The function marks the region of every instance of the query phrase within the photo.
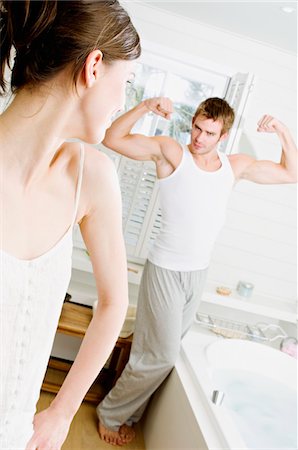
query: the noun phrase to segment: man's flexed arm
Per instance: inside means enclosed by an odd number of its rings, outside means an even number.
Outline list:
[[[161,147],[163,139],[161,136],[149,137],[139,134],[132,134],[131,131],[136,122],[147,113],[152,112],[169,120],[173,109],[172,102],[167,98],[159,97],[145,100],[135,107],[115,120],[111,126],[107,131],[103,143],[105,146],[127,157],[138,160],[156,160],[160,159],[162,150]]]
[[[257,132],[276,133],[282,146],[282,150],[281,159],[279,163],[268,160],[256,160],[249,156],[241,154],[233,155],[230,156],[230,161],[238,179],[244,179],[263,184],[272,184],[295,183],[297,182],[297,148],[293,139],[287,127],[282,122],[271,116],[265,114],[258,123]]]

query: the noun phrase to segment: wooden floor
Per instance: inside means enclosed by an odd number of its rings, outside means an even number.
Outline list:
[[[118,448],[122,448],[126,450],[145,450],[145,448],[142,433],[139,425],[137,425],[135,429],[136,433],[136,437],[133,442],[122,447],[116,447],[102,441],[99,437],[97,430],[97,425],[98,421],[94,405],[88,402],[84,402],[74,418],[67,438],[61,450],[109,450]],[[54,396],[54,394],[43,392],[41,394],[37,407],[39,411],[48,407]]]

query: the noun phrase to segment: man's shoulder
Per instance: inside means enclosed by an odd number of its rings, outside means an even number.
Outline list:
[[[181,144],[177,141],[171,137],[167,136],[155,136],[155,138],[159,143],[163,152],[172,152],[172,153],[176,151],[179,152],[181,152],[182,148]]]
[[[242,153],[238,154],[229,155],[227,156],[230,163],[236,179],[240,179],[243,173],[249,165],[250,166],[253,162],[257,161],[253,157]]]
[[[238,154],[227,155],[228,159],[229,160],[231,165],[236,166],[245,164],[243,165],[246,165],[251,163],[256,160],[252,156],[242,153],[236,153]]]
[[[183,152],[183,148],[179,142],[172,138],[167,136],[159,136],[155,138],[157,138],[160,146],[161,152],[162,157],[161,155],[160,163],[164,165],[165,164],[166,165],[170,164],[170,166],[174,169],[178,166],[181,160],[181,156]]]

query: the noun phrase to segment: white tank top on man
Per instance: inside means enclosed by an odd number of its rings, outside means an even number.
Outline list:
[[[158,180],[159,186],[160,203],[162,214],[162,223],[161,230],[149,252],[148,259],[156,265],[170,270],[181,271],[189,271],[205,269],[209,266],[212,250],[216,239],[225,221],[227,203],[235,181],[235,177],[228,158],[223,152],[217,152],[221,162],[221,166],[218,170],[210,172],[200,169],[195,162],[187,146],[183,146],[183,153],[181,162],[172,174],[167,177]]]

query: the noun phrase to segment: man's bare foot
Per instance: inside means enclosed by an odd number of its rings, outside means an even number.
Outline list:
[[[119,446],[121,446],[126,443],[122,438],[120,435],[120,428],[119,431],[113,431],[103,426],[99,420],[99,422],[98,429],[100,437],[102,440],[112,445]]]
[[[124,424],[120,427],[119,432],[120,436],[122,440],[125,444],[131,442],[135,437],[135,432],[132,426],[129,426],[125,424]]]

